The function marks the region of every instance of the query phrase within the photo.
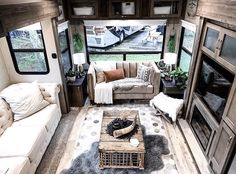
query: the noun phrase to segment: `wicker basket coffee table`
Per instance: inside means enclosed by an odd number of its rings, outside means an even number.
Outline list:
[[[144,158],[145,150],[143,138],[143,133],[142,133],[138,111],[134,110],[124,110],[120,111],[116,110],[111,110],[113,111],[104,111],[103,113],[103,117],[101,131],[99,146],[100,162],[100,169],[109,168],[133,168],[144,169]],[[126,115],[128,120],[133,120],[136,115],[137,115],[137,124],[139,125],[138,132],[134,135],[131,137],[136,138],[137,138],[139,142],[139,146],[135,147],[130,144],[129,139],[118,139],[113,137],[106,133],[107,126],[110,122],[116,118],[118,118],[123,116]]]

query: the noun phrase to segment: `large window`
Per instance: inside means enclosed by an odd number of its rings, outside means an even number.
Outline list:
[[[160,22],[156,21],[151,24],[146,24],[134,23],[127,23],[125,26],[123,23],[116,25],[110,25],[118,22],[112,21],[107,25],[99,25],[96,23],[94,24],[91,22],[88,24],[85,23],[86,27],[87,46],[89,55],[89,61],[110,60],[119,61],[126,60],[142,61],[151,60],[157,62],[162,56],[163,49],[164,45],[165,28],[165,22]]]
[[[32,25],[25,27],[9,32],[7,38],[12,57],[16,71],[21,74],[46,74],[49,72],[49,68],[47,60],[45,47],[44,44],[42,32],[40,23],[37,23]]]
[[[59,42],[61,51],[61,55],[62,57],[61,62],[63,66],[64,70],[64,73],[68,72],[69,69],[72,68],[71,53],[70,54],[69,44],[68,33],[68,29],[65,30],[60,32],[59,35]]]
[[[181,69],[186,72],[190,71],[189,70],[190,65],[192,56],[194,42],[195,36],[195,30],[191,28],[186,28],[188,27],[184,26],[183,25],[182,30],[180,45],[179,54],[178,64]]]

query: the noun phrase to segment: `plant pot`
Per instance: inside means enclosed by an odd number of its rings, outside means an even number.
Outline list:
[[[75,82],[76,78],[76,76],[71,76],[73,77],[67,76],[67,80],[70,82]]]

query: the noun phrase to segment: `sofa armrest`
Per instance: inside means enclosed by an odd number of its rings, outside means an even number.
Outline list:
[[[39,83],[39,87],[43,96],[45,100],[49,102],[51,104],[57,104],[60,109],[60,103],[58,93],[59,95],[60,89],[60,85],[56,83]]]
[[[89,97],[90,100],[94,100],[94,90],[96,83],[96,74],[93,64],[92,66],[92,62],[89,67],[89,69],[87,75],[87,89]]]
[[[161,76],[160,71],[154,62],[152,62],[150,63],[153,68],[150,78],[150,81],[154,88],[154,93],[157,94],[159,93],[160,87],[160,80]]]

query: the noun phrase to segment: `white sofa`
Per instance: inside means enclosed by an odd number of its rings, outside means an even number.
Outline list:
[[[44,99],[49,103],[49,105],[28,117],[18,121],[14,121],[11,126],[6,129],[0,137],[0,173],[5,172],[8,174],[33,174],[36,170],[47,147],[56,129],[61,117],[61,113],[58,95],[60,89],[58,85],[53,83],[40,83],[39,86]],[[4,117],[0,111],[0,119]]]

